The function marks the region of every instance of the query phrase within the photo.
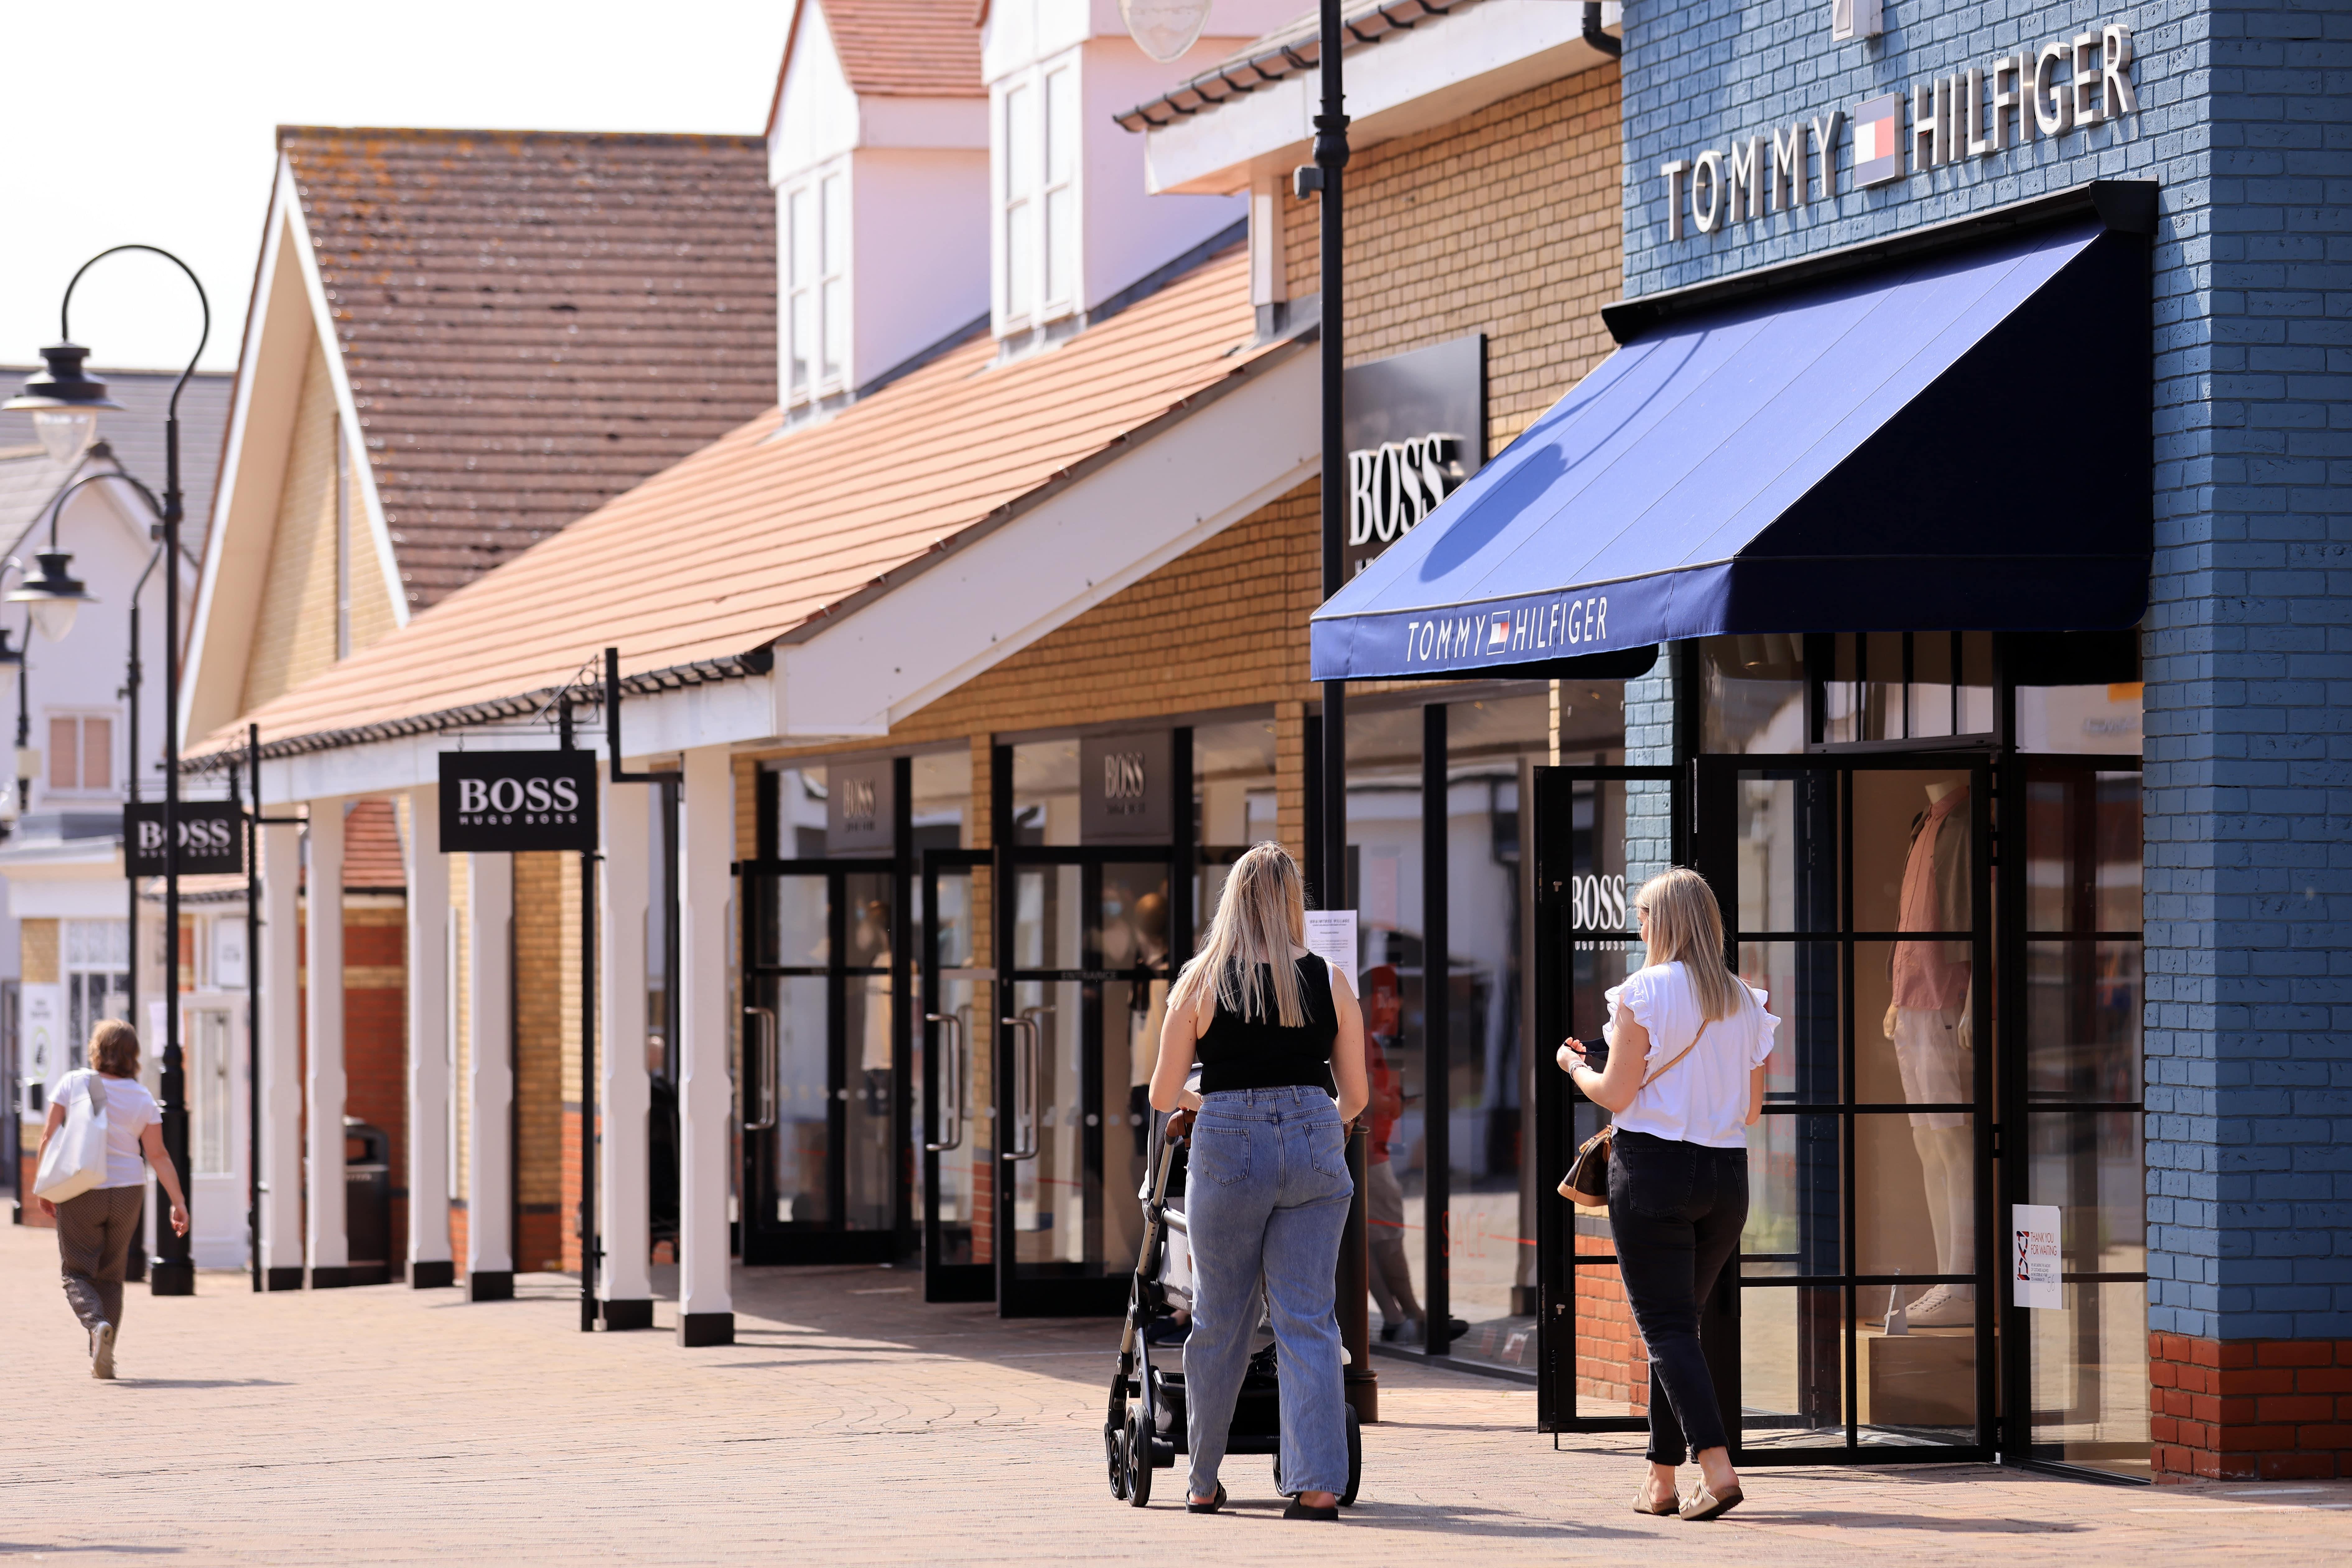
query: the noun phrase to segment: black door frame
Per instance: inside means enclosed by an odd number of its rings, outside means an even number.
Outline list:
[[[902,862],[890,856],[749,860],[737,862],[740,957],[744,993],[740,1008],[740,1103],[745,1125],[741,1153],[741,1260],[748,1265],[884,1263],[902,1256],[910,1201],[905,1173],[908,1037],[903,999],[911,967],[905,950],[907,875]],[[844,962],[847,947],[846,879],[852,875],[889,876],[893,896],[892,997],[893,1103],[889,1137],[893,1224],[870,1229],[845,1229],[839,1216],[846,1184],[847,1071],[846,990],[853,968]],[[760,1099],[770,1067],[755,1019],[765,1010],[754,998],[754,987],[761,980],[815,977],[825,980],[827,1007],[828,1184],[836,1213],[824,1221],[785,1223],[773,1219],[772,1162],[762,1157],[776,1129],[750,1129],[750,1110]],[[786,877],[824,877],[827,894],[827,961],[822,965],[770,965],[758,962],[761,901],[754,883]]]
[[[920,1157],[921,1218],[925,1300],[929,1302],[982,1302],[995,1299],[997,1279],[994,1262],[950,1263],[943,1260],[943,1234],[938,1213],[940,1154],[962,1148],[970,1140],[982,1139],[992,1164],[994,1159],[993,1116],[982,1115],[978,1105],[960,1104],[961,1123],[954,1138],[944,1142],[940,1134],[941,1027],[940,1023],[942,977],[939,956],[938,887],[942,872],[979,872],[991,866],[993,857],[988,850],[931,850],[922,853],[921,951],[919,965],[923,1070],[919,1089],[926,1137]],[[974,944],[970,968],[986,974],[980,1006],[992,1020],[997,984],[992,956]],[[994,1226],[993,1212],[972,1219],[973,1229]],[[964,1053],[975,1049],[978,1042],[967,1038],[960,1043]],[[999,1031],[992,1022],[990,1039]]]
[[[1579,870],[1573,828],[1574,788],[1580,783],[1663,782],[1668,785],[1670,821],[1685,821],[1685,771],[1666,766],[1537,766],[1524,852],[1535,856],[1530,962],[1535,969],[1536,1041],[1565,1040],[1573,1031],[1572,977],[1554,959],[1577,939],[1623,939],[1629,933],[1575,922],[1575,880]],[[1568,1200],[1539,1189],[1536,1235],[1538,1247],[1538,1429],[1556,1434],[1645,1431],[1646,1416],[1580,1415],[1576,1386],[1576,1273],[1578,1267],[1614,1267],[1614,1253],[1579,1255],[1575,1249],[1577,1210]],[[1566,1170],[1577,1146],[1606,1120],[1596,1107],[1548,1058],[1535,1062],[1538,1182]],[[1587,845],[1588,862],[1600,864],[1595,848]]]
[[[1189,891],[1192,854],[1180,861],[1177,846],[1165,844],[1011,845],[998,851],[996,953],[1001,958],[996,999],[1009,1012],[996,1022],[992,1093],[999,1140],[995,1213],[996,1297],[1002,1316],[1116,1316],[1126,1310],[1133,1260],[1106,1256],[1100,1274],[1055,1278],[1023,1277],[1017,1257],[1014,1183],[1007,1167],[1027,1157],[1013,1147],[1021,1108],[1016,1102],[1020,1031],[1013,1009],[1018,985],[1076,983],[1081,988],[1081,1104],[1092,1106],[1103,1103],[1105,1057],[1102,987],[1108,982],[1172,978],[1172,967],[1113,969],[1102,966],[1099,946],[1102,868],[1110,863],[1161,864],[1169,871],[1172,954],[1178,885]],[[1076,968],[1020,968],[1013,948],[1019,873],[1025,868],[1066,866],[1080,868],[1081,963]],[[1100,1119],[1083,1126],[1081,1145],[1085,1211],[1090,1218],[1104,1205],[1123,1200],[1106,1185],[1106,1126]]]
[[[1754,1467],[1788,1464],[1990,1462],[2000,1451],[1998,1267],[1996,1180],[2001,1117],[1995,1093],[1993,1061],[2005,1053],[2006,1019],[1995,1017],[1993,882],[1997,750],[1963,741],[1797,756],[1704,756],[1695,761],[1693,862],[1714,888],[1726,915],[1727,956],[1735,963],[1741,942],[1802,940],[1836,948],[1839,1028],[1836,1098],[1767,1104],[1766,1114],[1837,1117],[1839,1174],[1838,1273],[1801,1276],[1816,1288],[1837,1288],[1843,1296],[1842,1400],[1846,1437],[1843,1445],[1748,1448],[1741,1425],[1730,1425],[1738,1462]],[[1902,933],[1852,930],[1853,859],[1852,796],[1844,781],[1857,772],[1919,772],[1940,768],[1970,772],[1972,946],[1970,1009],[1983,1030],[1972,1064],[1974,1102],[1968,1106],[1974,1145],[1975,1288],[1979,1307],[1975,1326],[1976,1435],[1974,1443],[1865,1447],[1860,1442],[1858,1298],[1861,1291],[1934,1281],[1857,1272],[1857,1115],[1912,1112],[1918,1106],[1866,1103],[1853,1099],[1858,1024],[1853,1013],[1855,945],[1902,939]],[[1828,811],[1835,848],[1832,924],[1797,933],[1746,933],[1738,927],[1736,789],[1742,775],[1797,779],[1828,788],[1814,810]],[[1727,1409],[1739,1410],[1738,1355],[1727,1356],[1733,1387],[1717,1392]],[[1734,1279],[1733,1314],[1746,1289],[1801,1288]]]

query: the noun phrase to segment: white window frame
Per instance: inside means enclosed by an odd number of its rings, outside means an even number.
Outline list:
[[[93,706],[68,706],[45,709],[40,733],[44,747],[38,784],[45,798],[78,800],[117,800],[122,797],[121,780],[126,768],[122,755],[123,716],[121,710]],[[93,789],[81,782],[86,771],[84,724],[93,719],[106,721],[110,727],[108,748],[109,784]],[[59,720],[71,720],[75,726],[75,786],[61,789],[52,783],[56,763],[53,725]]]
[[[1016,331],[1064,319],[1079,309],[1083,255],[1082,184],[1083,157],[1081,54],[1076,50],[1011,75],[1000,84],[992,105],[994,201],[992,221],[997,320],[1000,331]],[[1018,119],[1029,104],[1028,136],[1017,134]],[[1026,255],[1015,256],[1016,238],[1026,238]]]
[[[817,167],[778,188],[781,374],[786,408],[797,407],[848,390],[852,375],[854,339],[852,298],[854,223],[850,163],[845,157]],[[810,267],[803,277],[798,247],[803,218],[812,225]],[[810,365],[805,380],[795,382],[795,357],[804,350]],[[803,344],[799,322],[803,308],[807,313],[810,340]]]

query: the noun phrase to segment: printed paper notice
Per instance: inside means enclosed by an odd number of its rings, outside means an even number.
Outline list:
[[[2012,1205],[2011,1269],[2015,1305],[2027,1308],[2057,1309],[2063,1307],[2060,1270],[2060,1208],[2056,1206]]]
[[[1350,909],[1305,912],[1305,941],[1310,951],[1332,964],[1347,977],[1351,990],[1360,991],[1358,977],[1358,911]]]

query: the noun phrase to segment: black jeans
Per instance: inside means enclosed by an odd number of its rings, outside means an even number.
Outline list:
[[[1747,1150],[1709,1147],[1620,1129],[1612,1138],[1609,1178],[1609,1215],[1622,1280],[1648,1352],[1651,1372],[1649,1460],[1679,1466],[1694,1452],[1728,1445],[1724,1424],[1699,1340],[1699,1310],[1737,1251],[1748,1205]]]

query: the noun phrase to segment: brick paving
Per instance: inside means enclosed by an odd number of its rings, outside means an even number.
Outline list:
[[[19,1415],[0,1477],[0,1556],[273,1563],[462,1561],[1171,1562],[1204,1552],[1221,1563],[1512,1560],[1819,1564],[1824,1558],[1951,1563],[1956,1549],[1999,1562],[2312,1563],[2352,1554],[2352,1483],[2115,1488],[1969,1467],[1751,1471],[1748,1506],[1711,1528],[1630,1511],[1638,1449],[1622,1439],[1585,1440],[1560,1453],[1531,1430],[1532,1394],[1507,1384],[1381,1361],[1384,1423],[1367,1431],[1364,1499],[1337,1529],[1284,1526],[1263,1458],[1230,1461],[1233,1518],[1186,1517],[1174,1471],[1148,1511],[1112,1502],[1102,1480],[1098,1426],[1116,1331],[1103,1322],[999,1322],[988,1307],[925,1306],[907,1272],[871,1268],[748,1271],[739,1279],[739,1344],[682,1352],[666,1333],[581,1336],[568,1280],[529,1275],[514,1302],[468,1306],[453,1291],[388,1287],[253,1297],[236,1274],[205,1274],[194,1300],[129,1298],[118,1385],[93,1384],[56,1280],[52,1232],[0,1228],[0,1397]]]

